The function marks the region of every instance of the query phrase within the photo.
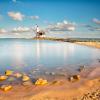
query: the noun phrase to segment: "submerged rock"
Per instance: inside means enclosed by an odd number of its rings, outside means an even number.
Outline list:
[[[18,78],[22,77],[22,74],[20,73],[16,73],[12,76],[16,76],[14,77]]]
[[[74,75],[70,77],[69,76],[69,81],[73,82],[76,81],[80,80],[80,75]]]
[[[78,69],[80,72],[84,70],[85,68],[84,64],[82,67],[81,65],[79,69]]]
[[[0,81],[6,80],[8,77],[4,75],[1,75],[0,77]]]
[[[44,85],[48,84],[48,81],[41,78],[39,78],[35,83],[35,85]]]
[[[5,73],[5,75],[9,76],[13,74],[13,71],[11,70],[6,70]]]
[[[10,85],[2,85],[0,88],[2,90],[6,92],[7,91],[11,90],[12,88],[12,86]]]
[[[26,75],[23,75],[22,77],[22,81],[29,81],[30,79],[30,77]]]

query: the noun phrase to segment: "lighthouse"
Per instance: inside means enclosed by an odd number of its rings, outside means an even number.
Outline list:
[[[36,25],[36,36],[37,38],[41,38],[45,37],[45,32],[44,31],[40,29],[38,25]]]

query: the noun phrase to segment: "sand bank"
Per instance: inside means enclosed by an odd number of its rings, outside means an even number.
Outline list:
[[[74,42],[81,45],[83,45],[92,47],[99,48],[100,48],[100,42]]]

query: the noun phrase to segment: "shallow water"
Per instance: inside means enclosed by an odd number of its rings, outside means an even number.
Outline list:
[[[66,67],[75,69],[78,65],[84,65],[82,64],[88,65],[92,63],[98,61],[96,60],[100,58],[100,49],[93,48],[85,46],[83,46],[71,43],[63,42],[50,41],[44,40],[34,40],[16,39],[0,39],[0,72],[5,71],[3,70],[9,69],[21,71],[27,71],[32,69],[38,66],[44,66],[45,68],[62,67]]]

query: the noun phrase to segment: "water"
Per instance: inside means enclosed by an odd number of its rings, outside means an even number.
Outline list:
[[[8,69],[23,71],[27,71],[38,66],[44,66],[45,68],[62,67],[74,68],[78,65],[84,65],[82,64],[88,65],[94,62],[99,58],[100,58],[100,49],[93,48],[79,45],[71,43],[63,42],[59,42],[43,40],[34,40],[16,39],[0,39],[0,72],[5,70]]]

